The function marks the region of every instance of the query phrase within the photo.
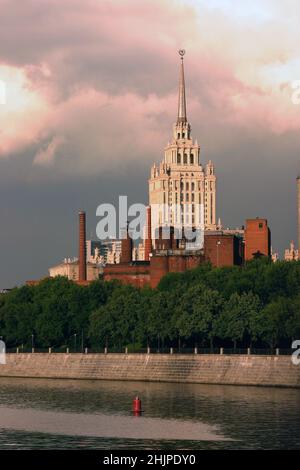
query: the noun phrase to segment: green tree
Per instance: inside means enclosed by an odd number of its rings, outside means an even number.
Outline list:
[[[90,325],[89,334],[93,342],[98,341],[107,342],[115,347],[122,348],[128,343],[135,341],[136,330],[141,314],[141,294],[140,290],[131,286],[120,286],[114,290],[108,302],[93,313],[90,318]]]
[[[172,328],[171,318],[178,301],[178,298],[175,291],[163,292],[157,291],[155,295],[154,295],[147,311],[147,317],[149,336],[151,342],[158,345],[164,347],[166,339],[172,338],[174,334]]]
[[[1,335],[7,344],[8,347],[20,346],[22,344],[29,346],[31,342],[31,336],[34,332],[35,310],[34,306],[26,302],[15,304],[11,302],[6,302],[4,306],[1,309],[0,313]]]
[[[209,341],[210,347],[213,348],[213,342],[216,335],[216,323],[221,311],[223,300],[219,292],[211,289],[204,288],[201,286],[196,286],[188,291],[188,292],[192,300],[193,308],[192,321],[193,319],[193,332],[199,337],[201,342]]]
[[[231,295],[229,299],[224,303],[224,307],[219,319],[216,329],[220,337],[224,339],[230,339],[234,344],[234,349],[236,348],[238,340],[241,342],[247,338],[257,339],[259,330],[257,327],[256,323],[260,310],[260,304],[259,297],[251,292],[241,294],[235,293]]]
[[[259,328],[262,341],[268,343],[271,348],[273,348],[279,345],[281,339],[286,338],[286,330],[285,326],[286,320],[289,316],[289,311],[288,304],[285,298],[279,297],[278,299],[274,300],[265,306],[263,310],[261,315]]]
[[[290,340],[292,343],[292,341],[300,338],[300,294],[297,295],[297,296],[289,301],[289,314],[285,320],[285,332],[287,336]]]

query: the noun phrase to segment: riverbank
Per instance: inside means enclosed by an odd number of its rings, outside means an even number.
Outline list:
[[[26,353],[14,354],[6,354],[6,364],[0,365],[0,377],[21,377],[40,378],[110,380],[146,381],[161,382],[194,383],[242,385],[286,387],[295,387],[300,388],[300,367],[293,364],[290,356],[270,356],[195,354],[119,354],[115,353],[107,354]]]

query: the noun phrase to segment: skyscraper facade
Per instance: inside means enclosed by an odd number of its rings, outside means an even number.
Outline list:
[[[165,148],[164,158],[158,167],[155,163],[151,169],[151,175],[149,181],[149,201],[152,211],[152,224],[154,229],[160,226],[186,227],[207,230],[216,230],[216,178],[214,164],[210,161],[203,167],[200,158],[200,147],[197,141],[192,139],[191,132],[191,126],[187,118],[183,50],[179,51],[180,57],[179,91],[177,120],[173,127],[173,134],[172,139]]]

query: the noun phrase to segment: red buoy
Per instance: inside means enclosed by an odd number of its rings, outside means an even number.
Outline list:
[[[139,397],[137,395],[133,401],[133,411],[135,415],[136,415],[140,414],[142,410],[141,409],[141,401]]]

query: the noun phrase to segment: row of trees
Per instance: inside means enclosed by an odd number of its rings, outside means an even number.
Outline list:
[[[33,334],[36,347],[49,347],[72,346],[74,335],[83,336],[85,346],[118,348],[134,344],[138,347],[154,346],[185,346],[192,347],[196,344],[200,347],[226,346],[289,347],[293,339],[300,338],[300,262],[280,262],[272,263],[267,259],[259,259],[247,263],[245,267],[213,268],[208,264],[187,272],[169,274],[162,279],[157,289],[140,289],[113,282],[95,281],[87,287],[79,286],[64,278],[47,279],[36,286],[24,286],[0,296],[0,333],[9,347],[24,345],[29,347]]]

